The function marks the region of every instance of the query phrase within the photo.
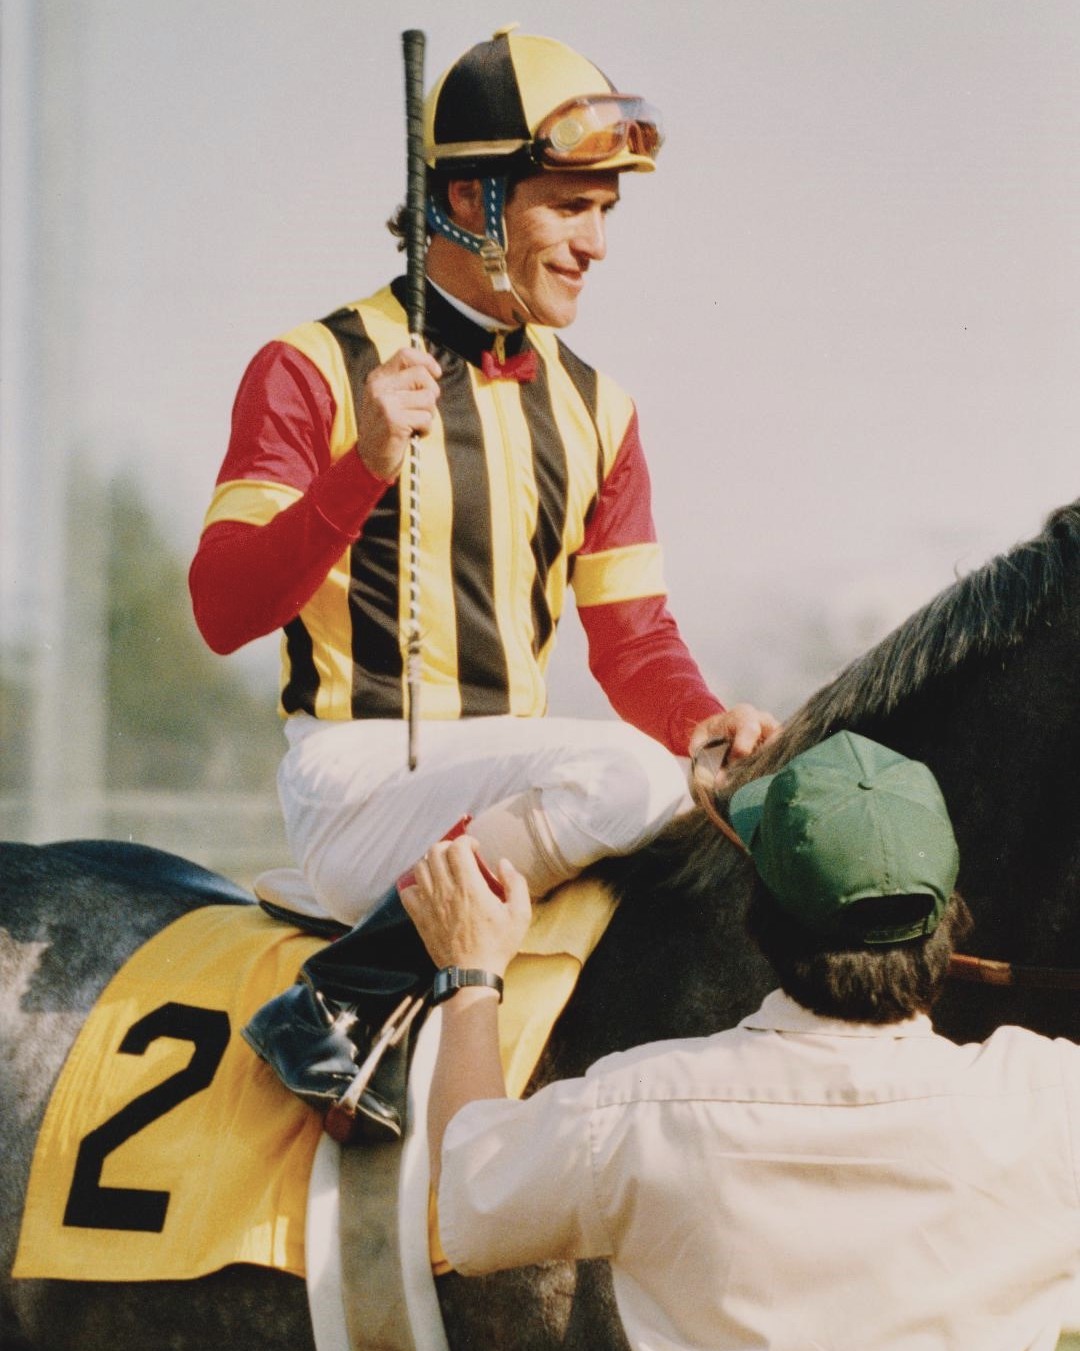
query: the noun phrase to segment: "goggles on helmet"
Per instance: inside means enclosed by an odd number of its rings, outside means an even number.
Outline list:
[[[530,148],[532,157],[537,163],[553,168],[580,168],[600,164],[627,151],[655,161],[664,139],[658,111],[639,97],[610,93],[584,96],[567,101],[548,114],[538,126]]]

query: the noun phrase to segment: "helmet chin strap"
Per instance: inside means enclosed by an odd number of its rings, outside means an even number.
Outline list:
[[[457,225],[450,217],[430,196],[427,200],[426,213],[429,226],[450,241],[480,256],[494,293],[510,295],[522,313],[524,323],[531,317],[528,307],[512,284],[506,261],[505,203],[507,192],[506,177],[485,177],[480,180],[484,210],[484,235],[480,236]]]

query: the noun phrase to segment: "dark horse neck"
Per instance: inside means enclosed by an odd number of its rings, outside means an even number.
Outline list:
[[[847,726],[930,764],[943,786],[961,846],[960,888],[977,919],[971,954],[1012,968],[1011,983],[952,983],[934,1015],[939,1028],[958,1039],[981,1039],[1005,1021],[1080,1040],[1080,1003],[1067,997],[1073,978],[1039,977],[1039,972],[1080,970],[1080,816],[1076,777],[1080,746],[1080,502],[1053,513],[1043,533],[954,584],[813,697],[766,752],[736,768],[732,785],[774,770],[804,748]],[[574,1057],[554,1049],[551,1071],[631,1036],[675,1035],[727,1026],[751,1008],[772,980],[741,930],[750,876],[732,847],[698,811],[633,858],[608,860],[596,867],[623,900],[609,939],[595,956],[572,1012]]]

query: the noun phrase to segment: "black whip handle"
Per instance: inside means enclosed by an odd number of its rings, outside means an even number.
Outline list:
[[[425,316],[426,182],[423,136],[423,76],[425,37],[423,31],[412,29],[402,33],[404,67],[407,143],[406,236],[406,310],[411,346],[422,349]],[[420,507],[418,478],[419,438],[412,435],[408,460],[408,582],[409,594],[406,663],[406,678],[408,698],[408,733],[407,762],[410,772],[417,767],[420,718],[421,658],[419,580]]]
[[[404,65],[407,147],[406,235],[407,285],[406,306],[410,334],[421,338],[424,328],[425,306],[424,284],[426,241],[425,181],[426,176],[423,129],[423,96],[425,34],[422,30],[410,29],[402,33]]]

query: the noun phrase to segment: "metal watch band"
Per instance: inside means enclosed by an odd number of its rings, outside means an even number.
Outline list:
[[[436,1005],[450,998],[461,989],[472,986],[487,987],[497,990],[500,1002],[502,1001],[504,984],[500,976],[484,970],[449,966],[438,971],[435,976],[432,991],[432,1004]]]

